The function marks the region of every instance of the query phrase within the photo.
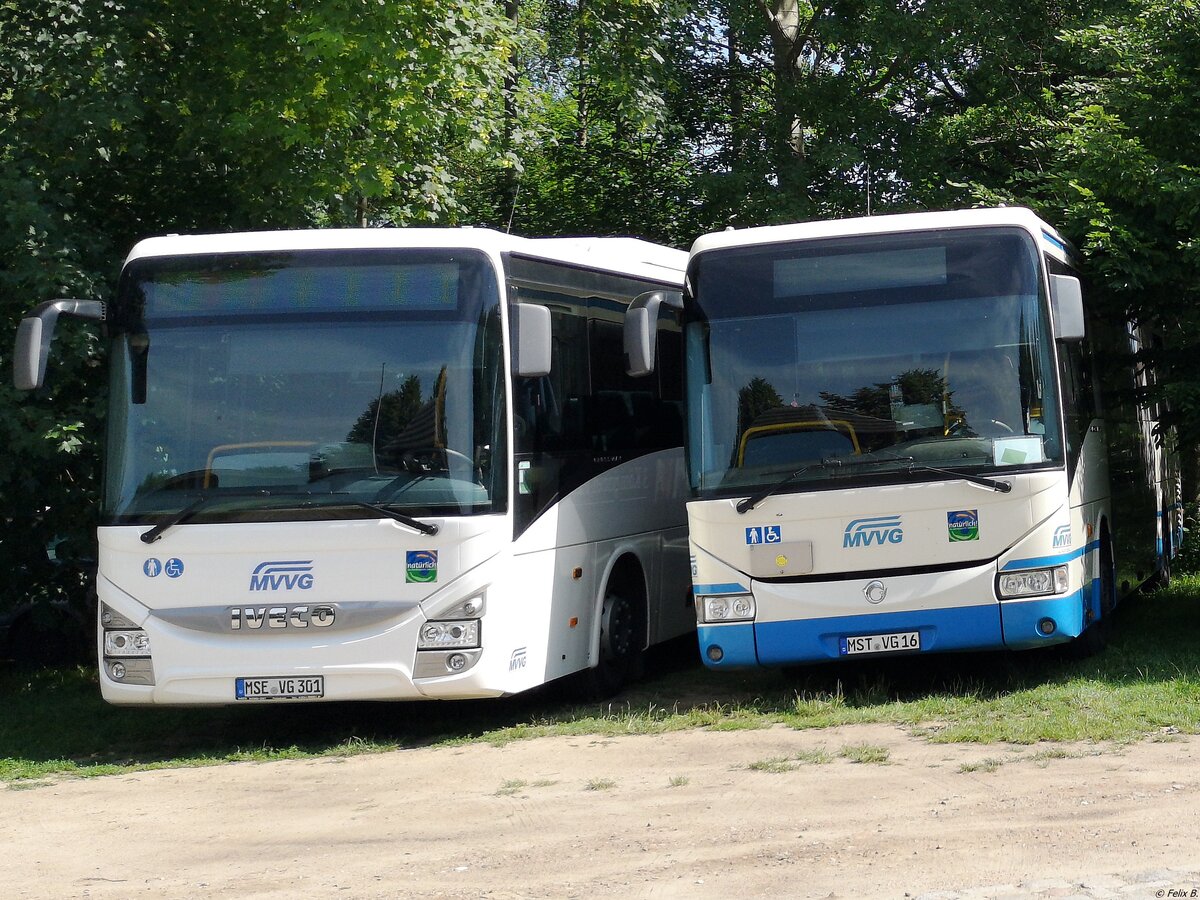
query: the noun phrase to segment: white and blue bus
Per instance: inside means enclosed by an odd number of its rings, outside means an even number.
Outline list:
[[[1135,401],[1135,377],[1143,387],[1150,373],[1133,367],[1131,354],[1154,337],[1141,327],[1114,328],[1087,320],[1070,247],[1053,228],[1024,208],[901,215],[748,229],[703,236],[693,246],[681,305],[684,336],[691,560],[702,656],[709,667],[781,666],[872,655],[1033,648],[1072,641],[1084,653],[1101,647],[1120,594],[1157,572],[1165,574],[1181,534],[1177,467],[1154,439],[1154,408]],[[628,316],[626,341],[631,373],[653,369],[647,316]],[[1103,407],[1096,358],[1125,360],[1115,370],[1123,388]]]
[[[22,322],[17,341],[16,383],[22,389],[41,385],[57,316],[102,319],[110,360],[107,460],[99,540],[98,639],[102,696],[115,704],[233,704],[266,701],[494,697],[576,673],[591,693],[611,692],[636,673],[643,649],[695,627],[688,572],[680,335],[677,319],[662,317],[658,378],[633,380],[624,371],[621,341],[625,308],[641,292],[681,287],[687,254],[633,239],[523,239],[483,229],[357,229],[153,238],[137,244],[125,264],[115,300],[47,302]]]

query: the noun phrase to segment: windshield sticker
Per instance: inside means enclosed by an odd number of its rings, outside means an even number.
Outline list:
[[[903,543],[902,517],[898,515],[857,519],[848,523],[844,530],[843,548],[868,547],[872,545],[897,544]]]
[[[147,558],[143,565],[143,572],[147,577],[154,578],[165,572],[168,578],[175,579],[181,577],[184,571],[184,563],[179,558],[169,558],[165,563],[156,558]]]
[[[745,529],[745,543],[748,545],[754,545],[780,543],[782,539],[781,534],[781,526],[768,526],[750,527]]]
[[[1017,465],[1041,463],[1045,461],[1042,438],[1038,437],[1009,437],[1005,438],[996,438],[993,443],[994,463],[998,465]]]
[[[437,582],[438,566],[438,551],[434,550],[406,551],[406,583],[433,583]]]
[[[947,515],[948,538],[950,542],[979,541],[979,521],[977,509],[966,510],[950,511]]]

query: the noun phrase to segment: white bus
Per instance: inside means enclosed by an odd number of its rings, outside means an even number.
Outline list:
[[[659,379],[629,379],[624,370],[621,341],[624,309],[638,293],[681,287],[686,253],[631,239],[523,239],[483,229],[356,229],[150,238],[136,245],[125,264],[114,302],[54,301],[24,319],[17,335],[16,380],[19,389],[41,384],[57,315],[104,320],[110,359],[107,451],[98,568],[100,682],[104,698],[115,704],[232,704],[262,701],[492,697],[518,692],[573,673],[594,694],[613,690],[637,672],[643,648],[693,628],[686,530],[680,335],[677,321],[663,316]]]
[[[1152,409],[1135,404],[1129,354],[1149,337],[1136,326],[1107,335],[1086,317],[1071,250],[1057,232],[1027,209],[998,209],[903,215],[749,229],[703,236],[692,249],[683,301],[691,559],[702,656],[709,667],[780,666],[871,655],[1032,648],[1073,641],[1082,653],[1100,648],[1121,591],[1167,568],[1181,535],[1177,468],[1154,442]],[[1092,331],[1106,360],[1124,354],[1123,392],[1103,411],[1093,365]],[[652,370],[649,335],[631,313],[626,324],[631,372]]]

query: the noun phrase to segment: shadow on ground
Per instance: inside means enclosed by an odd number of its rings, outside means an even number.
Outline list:
[[[1079,662],[1060,652],[988,653],[903,657],[782,671],[710,672],[700,664],[693,636],[653,649],[647,661],[645,679],[608,702],[581,704],[573,700],[568,685],[555,684],[515,697],[495,700],[415,703],[335,703],[213,708],[113,708],[101,701],[94,668],[86,666],[31,670],[0,664],[0,761],[39,764],[62,759],[83,766],[107,764],[145,765],[182,759],[223,759],[243,754],[322,753],[355,746],[410,747],[482,737],[505,729],[571,723],[643,713],[659,715],[746,709],[768,714],[793,710],[798,699],[836,699],[841,706],[860,707],[950,696],[970,697],[984,701],[1031,688],[1086,679],[1101,686],[1182,679],[1191,691],[1200,678],[1200,580],[1186,580],[1167,590],[1138,593],[1118,610],[1114,639],[1102,654]]]

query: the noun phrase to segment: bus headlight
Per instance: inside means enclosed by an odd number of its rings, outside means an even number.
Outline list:
[[[149,635],[145,631],[139,630],[113,630],[104,632],[104,656],[117,658],[138,657],[147,657],[151,656]]]
[[[473,648],[480,646],[480,620],[469,621],[427,622],[421,626],[418,639],[418,650],[434,649]]]
[[[1068,569],[1065,565],[1050,568],[1026,570],[1000,574],[998,581],[998,590],[1001,598],[1013,598],[1066,593],[1069,585]]]
[[[755,602],[751,595],[734,595],[732,596],[707,596],[702,598],[702,602],[699,607],[702,623],[712,624],[745,621],[749,621],[754,619],[756,612]]]

